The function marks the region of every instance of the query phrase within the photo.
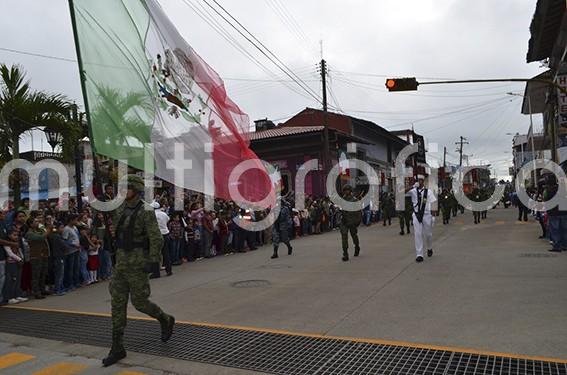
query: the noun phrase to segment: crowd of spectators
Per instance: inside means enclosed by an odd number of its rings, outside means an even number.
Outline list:
[[[29,199],[24,199],[16,206],[10,202],[0,213],[0,303],[14,304],[24,302],[31,298],[41,299],[48,295],[61,296],[73,291],[111,278],[114,246],[112,237],[113,227],[111,213],[96,212],[83,197],[80,203],[70,197],[67,211],[60,210],[61,200],[39,202],[37,209],[31,210]],[[264,211],[251,211],[240,208],[234,202],[218,199],[214,200],[214,210],[205,210],[203,195],[186,193],[184,197],[184,210],[175,211],[173,195],[165,192],[155,196],[151,201],[164,241],[162,252],[162,264],[155,268],[150,278],[160,277],[163,270],[166,275],[172,275],[175,266],[221,255],[251,251],[271,242],[271,228],[259,231],[248,231],[235,224],[235,218],[253,221],[262,220],[268,213]],[[286,199],[292,208],[292,225],[290,229],[290,238],[316,235],[338,229],[341,218],[340,209],[326,197],[318,198],[307,196],[304,210],[295,209],[293,199]],[[363,224],[369,225],[380,220],[380,208],[368,206],[364,209]],[[107,201],[114,198],[113,188],[109,184],[99,199]]]

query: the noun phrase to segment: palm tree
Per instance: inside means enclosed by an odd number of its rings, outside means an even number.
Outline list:
[[[17,65],[9,67],[4,64],[0,64],[0,158],[8,158],[19,159],[19,141],[22,135],[41,128],[50,129],[61,133],[63,138],[62,147],[63,158],[68,160],[72,158],[74,147],[81,134],[81,126],[69,119],[69,114],[73,105],[65,96],[58,94],[51,94],[40,91],[33,91],[23,69]],[[14,188],[15,200],[18,201],[20,197],[19,184],[19,179],[16,174],[16,184]]]
[[[132,140],[128,138],[135,134],[137,139],[141,142],[150,142],[153,109],[151,101],[145,93],[128,92],[124,94],[115,88],[109,87],[101,87],[97,89],[98,100],[98,106],[93,109],[91,119],[94,129],[105,137],[96,137],[100,143],[96,147],[104,147],[103,143],[108,147],[123,147],[128,145]]]

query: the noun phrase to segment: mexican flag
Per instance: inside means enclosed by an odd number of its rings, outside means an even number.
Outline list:
[[[215,196],[230,200],[229,187],[236,188],[244,199],[256,202],[270,195],[271,183],[264,167],[249,146],[250,121],[247,115],[229,98],[219,75],[198,55],[178,32],[156,0],[72,0],[71,11],[75,18],[76,35],[85,81],[85,95],[88,100],[92,140],[96,153],[118,160],[126,160],[129,165],[142,171],[152,167],[155,175],[178,186],[201,192],[210,192],[212,186]],[[238,178],[229,178],[235,167],[245,160],[251,167]]]

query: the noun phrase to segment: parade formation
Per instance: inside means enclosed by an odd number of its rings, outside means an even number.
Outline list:
[[[71,375],[91,370],[102,375],[267,373],[282,374],[567,374],[567,346],[562,289],[567,246],[567,1],[533,0],[526,4],[440,0],[435,2],[364,1],[353,4],[268,0],[253,4],[215,0],[53,0],[49,2],[8,0],[0,10],[0,99],[0,369],[8,374]]]

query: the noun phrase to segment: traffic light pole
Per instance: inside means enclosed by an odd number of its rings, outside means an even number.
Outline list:
[[[418,86],[425,85],[448,84],[479,83],[502,82],[538,82],[553,86],[563,94],[567,96],[567,89],[561,86],[553,80],[534,78],[517,78],[495,79],[458,80],[435,81],[421,82],[416,81],[415,77],[398,78],[386,79],[386,86],[389,91],[416,91]],[[557,142],[556,138],[557,128],[556,121],[553,119],[551,123],[552,127],[551,131],[552,135],[552,160],[556,162],[557,160]],[[403,84],[399,86],[409,86],[407,87],[399,87],[396,83],[397,79]]]
[[[418,85],[420,86],[424,85],[445,84],[450,84],[473,83],[479,83],[502,82],[539,82],[551,85],[561,91],[562,93],[567,95],[567,90],[555,82],[550,80],[529,78],[530,79],[522,78],[510,78],[506,79],[489,79],[467,80],[457,80],[441,81],[437,81],[419,82]]]

